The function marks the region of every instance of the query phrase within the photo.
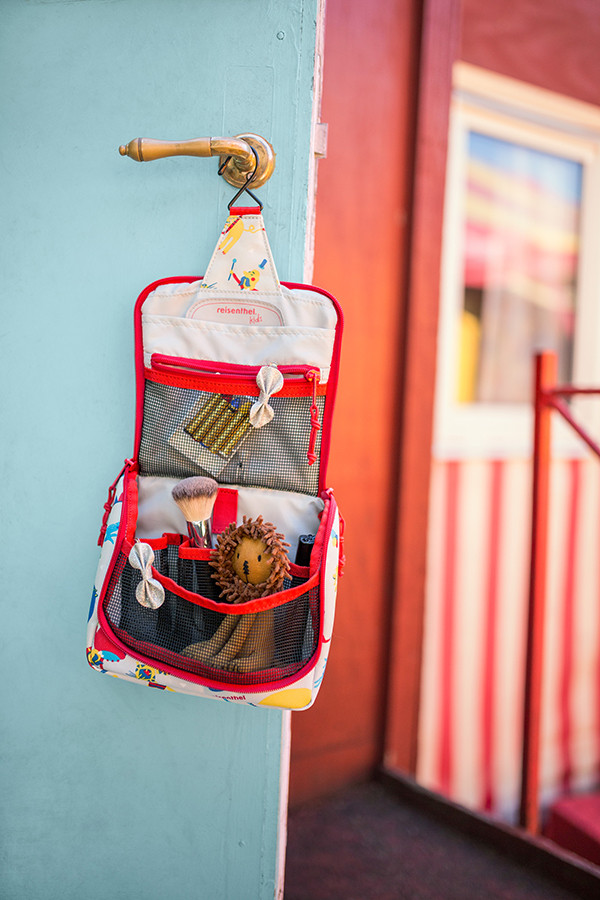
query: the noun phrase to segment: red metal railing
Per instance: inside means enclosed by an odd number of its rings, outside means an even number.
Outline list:
[[[535,357],[534,433],[531,544],[531,556],[525,682],[520,823],[528,832],[535,834],[539,832],[539,771],[541,706],[546,587],[549,492],[551,452],[550,429],[552,411],[558,412],[591,450],[600,458],[600,447],[574,419],[563,398],[578,395],[600,395],[600,388],[579,388],[557,385],[557,359],[555,353],[545,352]]]

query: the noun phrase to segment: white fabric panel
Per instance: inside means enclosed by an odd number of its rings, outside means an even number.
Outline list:
[[[264,294],[260,291],[240,292],[235,293],[235,303],[264,303],[280,313],[282,325],[330,329],[335,328],[337,316],[334,306],[328,298],[314,290],[290,289],[282,286],[280,295]],[[143,314],[178,317],[192,317],[197,304],[202,304],[206,299],[217,300],[224,297],[223,292],[202,288],[200,280],[189,283],[160,285],[151,292],[143,303]],[[232,298],[228,294],[225,298],[226,303],[233,304]]]
[[[327,382],[329,375],[335,337],[335,328],[326,329],[297,326],[262,326],[221,324],[192,319],[151,315],[143,315],[142,320],[144,336],[144,364],[149,367],[151,356],[155,353],[171,356],[247,365],[307,365],[319,367],[321,382]],[[243,358],[240,358],[240,348],[243,348]]]
[[[307,495],[254,488],[240,487],[238,491],[238,511],[237,524],[241,523],[244,515],[251,517],[262,515],[265,520],[273,523],[278,531],[283,534],[290,545],[289,555],[294,560],[299,535],[307,533],[316,534],[319,526],[319,515],[325,506],[321,499]],[[159,538],[164,532],[187,534],[186,521],[171,496],[172,489],[179,479],[150,476],[141,476],[138,480],[139,498],[136,537],[143,539]],[[225,485],[229,489],[235,489],[235,485]]]

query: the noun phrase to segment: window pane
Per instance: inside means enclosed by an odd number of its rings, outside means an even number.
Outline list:
[[[469,132],[465,205],[463,307],[461,316],[458,382],[458,399],[462,402],[530,402],[533,354],[542,348],[558,352],[560,380],[567,381],[571,379],[582,174],[582,164],[475,132]]]

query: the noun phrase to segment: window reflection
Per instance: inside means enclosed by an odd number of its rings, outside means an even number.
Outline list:
[[[458,377],[458,400],[462,402],[529,402],[531,395],[531,357],[540,348],[558,352],[560,380],[571,380],[582,175],[582,164],[472,131],[469,135],[465,197],[464,273]]]

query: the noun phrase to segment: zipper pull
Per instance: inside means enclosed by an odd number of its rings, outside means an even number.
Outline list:
[[[319,372],[314,369],[306,373],[306,377],[308,381],[313,383],[313,390],[312,403],[310,409],[310,415],[311,429],[307,454],[308,464],[312,465],[316,462],[317,458],[315,450],[317,434],[321,427],[318,416],[319,416],[318,408],[316,404],[317,388],[320,376]]]

